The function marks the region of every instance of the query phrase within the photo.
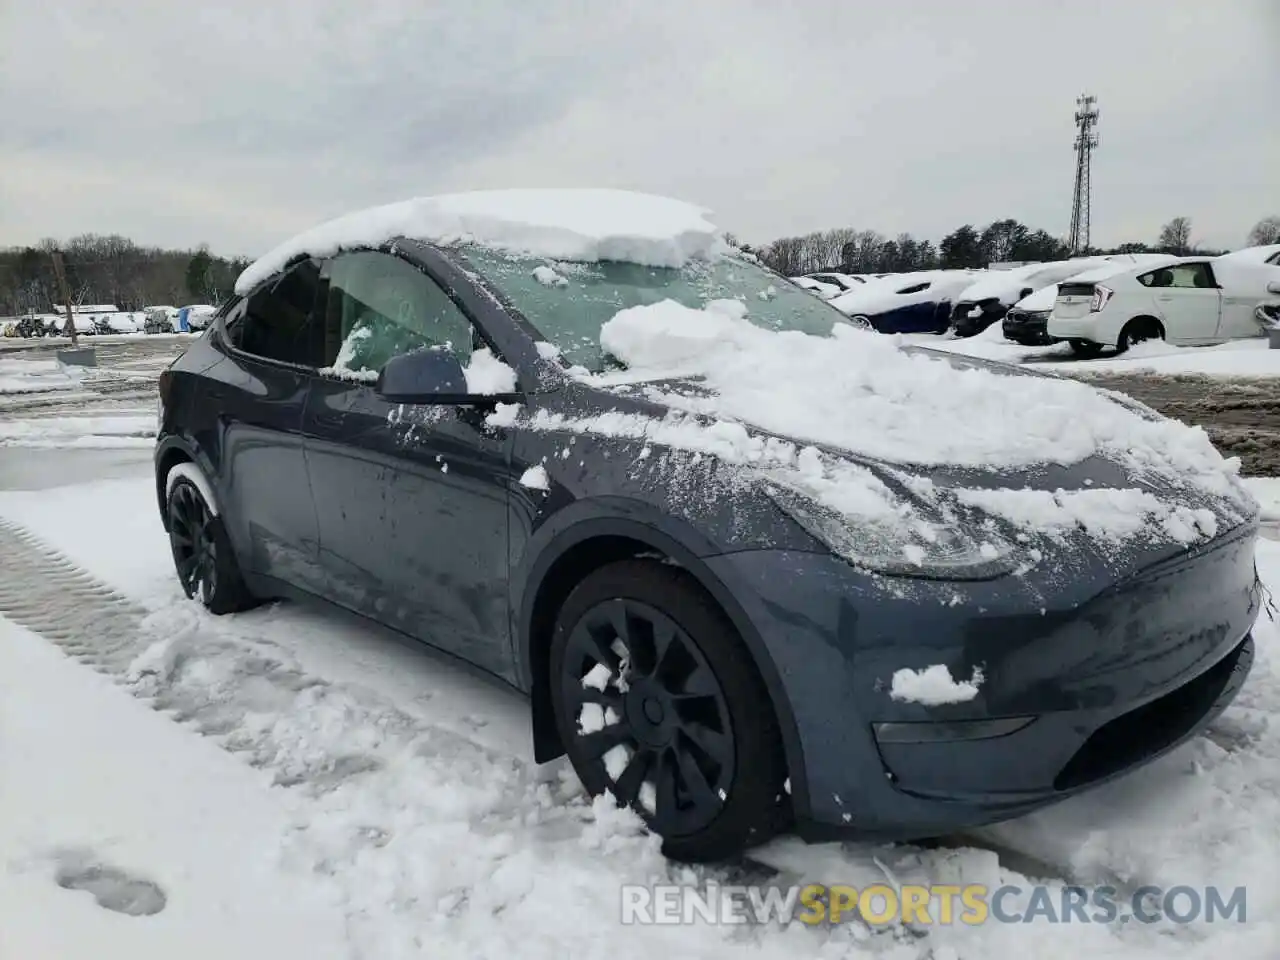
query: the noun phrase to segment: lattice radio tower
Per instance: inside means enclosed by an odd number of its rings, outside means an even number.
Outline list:
[[[1086,253],[1090,242],[1091,158],[1092,151],[1099,146],[1099,137],[1095,131],[1099,116],[1096,97],[1085,94],[1076,99],[1077,109],[1075,115],[1077,134],[1074,144],[1076,152],[1076,166],[1072,212],[1068,244],[1073,255]]]

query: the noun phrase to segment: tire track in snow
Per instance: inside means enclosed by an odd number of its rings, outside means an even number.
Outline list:
[[[10,520],[0,519],[0,568],[6,572],[0,583],[0,613],[54,642],[70,656],[120,680],[131,662],[143,649],[140,627],[147,611],[93,577]]]

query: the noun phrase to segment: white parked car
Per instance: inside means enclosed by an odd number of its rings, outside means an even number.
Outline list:
[[[1016,303],[1038,291],[1089,270],[1106,266],[1111,262],[1136,266],[1143,262],[1165,260],[1164,255],[1119,254],[1094,256],[1018,265],[1007,269],[994,270],[981,277],[958,295],[952,307],[951,326],[957,336],[966,337],[976,335],[1003,318]]]
[[[1270,263],[1256,251],[1242,251],[1220,257],[1170,257],[1158,265],[1149,263],[1116,273],[1107,268],[1087,272],[1059,285],[1057,298],[1047,322],[1047,335],[1053,339],[1067,340],[1078,355],[1095,355],[1107,346],[1122,352],[1136,342],[1160,338],[1177,345],[1208,345],[1241,338],[1257,337],[1261,333],[1255,314],[1258,304],[1280,290],[1280,266]]]
[[[842,287],[824,282],[807,276],[789,277],[791,282],[824,300],[829,300],[845,292]]]

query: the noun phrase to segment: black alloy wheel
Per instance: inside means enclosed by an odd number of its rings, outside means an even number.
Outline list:
[[[678,860],[720,859],[769,838],[785,817],[782,783],[786,776],[780,736],[767,694],[748,653],[714,603],[675,568],[650,561],[627,561],[598,569],[573,591],[563,607],[551,650],[551,691],[558,729],[573,766],[590,794],[611,793],[620,805],[630,806],[664,842],[664,853]]]

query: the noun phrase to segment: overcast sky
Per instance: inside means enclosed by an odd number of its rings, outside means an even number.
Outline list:
[[[1101,145],[1094,158],[1093,242],[1153,241],[1161,223],[1176,215],[1192,216],[1194,241],[1238,247],[1257,218],[1280,210],[1280,0],[441,0],[216,0],[211,4],[150,0],[0,0],[0,246],[83,232],[122,233],[144,243],[187,247],[205,241],[220,253],[254,255],[288,235],[349,209],[416,195],[499,186],[615,186],[678,196],[714,209],[718,222],[751,242],[838,225],[938,238],[960,224],[1010,217],[1065,235],[1070,215],[1074,97],[1086,89],[1099,96]]]

